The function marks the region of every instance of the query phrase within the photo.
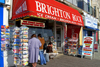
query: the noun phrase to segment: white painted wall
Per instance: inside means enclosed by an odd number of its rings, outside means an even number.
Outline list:
[[[14,60],[13,55],[12,55],[7,51],[2,52],[4,53],[4,67],[9,67],[14,66],[13,62],[14,64],[13,58]],[[8,15],[9,11],[7,10],[6,6],[4,6],[3,11],[3,25],[9,25],[8,22],[9,18],[8,20]]]

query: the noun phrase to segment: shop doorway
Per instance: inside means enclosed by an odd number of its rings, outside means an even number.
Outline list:
[[[57,48],[58,52],[62,52],[62,51],[63,40],[62,42],[63,38],[62,35],[63,37],[62,33],[63,35],[62,26],[56,26],[56,36],[57,44]]]

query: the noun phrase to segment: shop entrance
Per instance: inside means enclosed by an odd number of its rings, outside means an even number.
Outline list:
[[[62,40],[63,40],[62,37],[63,36],[62,33],[62,26],[56,26],[56,34],[57,46],[57,50],[60,52],[62,52],[62,43],[63,45]]]

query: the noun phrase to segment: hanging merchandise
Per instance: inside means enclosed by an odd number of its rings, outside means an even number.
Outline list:
[[[53,47],[52,50],[53,48],[53,53],[58,53],[57,49],[56,42],[53,36],[52,36],[50,40],[52,42],[53,46]]]
[[[69,38],[68,41],[68,45],[67,45],[68,47],[67,52],[68,50],[68,55],[72,55],[76,56],[77,55],[77,51],[78,41],[78,34],[77,33],[73,33],[72,38]]]
[[[16,27],[13,29],[13,45],[12,43],[13,48],[14,58],[14,63],[16,66],[20,64],[19,49],[20,41],[19,35],[20,37],[20,28]]]
[[[23,62],[21,62],[23,66],[29,65],[28,64],[28,30],[29,28],[25,26],[20,27],[21,30],[19,31],[21,31],[20,34],[21,41],[20,48],[21,50],[20,49],[20,54],[22,61]]]
[[[10,31],[9,26],[2,25],[1,28],[1,50],[3,51],[7,50],[11,50],[12,46],[11,48],[10,41]]]

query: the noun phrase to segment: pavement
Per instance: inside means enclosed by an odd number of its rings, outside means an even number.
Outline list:
[[[100,60],[93,58],[91,61],[90,57],[81,58],[80,56],[77,57],[71,56],[60,54],[55,58],[53,59],[48,62],[47,61],[47,65],[39,65],[39,64],[38,62],[37,67],[100,67]],[[19,67],[23,67],[21,66],[16,66]],[[30,66],[25,66],[28,67],[32,67]]]

